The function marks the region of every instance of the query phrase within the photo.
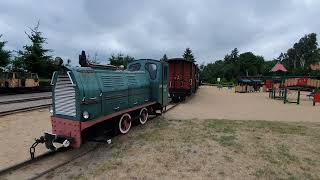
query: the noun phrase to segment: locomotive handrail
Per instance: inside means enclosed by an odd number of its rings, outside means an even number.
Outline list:
[[[55,71],[52,76],[51,80],[50,85],[54,85],[53,80],[54,82],[54,78],[57,72]]]
[[[67,74],[73,86],[75,86],[75,85],[71,77],[70,72],[72,71],[68,71]]]

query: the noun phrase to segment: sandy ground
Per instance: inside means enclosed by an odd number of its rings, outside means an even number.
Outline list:
[[[297,122],[301,121],[316,122],[320,122],[320,105],[313,106],[311,101],[304,92],[301,96],[301,105],[291,104],[283,104],[283,101],[275,100],[268,98],[268,93],[235,93],[233,89],[229,91],[226,87],[219,91],[216,87],[207,86],[203,86],[198,90],[197,94],[171,111],[165,114],[165,117],[169,119],[217,119],[240,120],[259,120],[280,121]],[[291,96],[295,95],[294,91]]]
[[[30,158],[29,152],[29,148],[32,144],[34,142],[34,138],[37,138],[42,135],[44,131],[51,132],[50,115],[47,108],[39,110],[1,117],[0,118],[0,142],[1,146],[0,155],[0,169],[13,165],[19,162],[21,162]],[[43,145],[38,145],[36,155],[47,151]]]

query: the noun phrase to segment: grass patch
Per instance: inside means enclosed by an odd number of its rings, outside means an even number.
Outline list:
[[[283,144],[279,146],[278,147],[279,160],[280,158],[282,162],[290,163],[291,162],[296,162],[298,161],[298,157],[292,154],[289,149],[288,146],[287,146]]]
[[[302,135],[306,135],[307,133],[308,128],[299,124],[293,123],[276,122],[264,121],[249,121],[243,125],[247,126],[249,128],[257,129],[266,131],[267,132],[277,133],[282,134],[289,134]]]
[[[254,179],[258,178],[263,179],[319,179],[320,171],[320,158],[319,154],[320,144],[317,140],[320,136],[320,126],[312,124],[254,121],[203,120],[175,120],[157,119],[148,122],[145,126],[139,126],[125,136],[116,137],[108,154],[108,158],[99,163],[95,169],[88,174],[89,179],[107,179],[106,177],[119,177],[125,174],[129,177],[137,177],[137,179],[154,179],[156,175],[162,176],[168,179],[177,179],[187,176],[205,179],[209,177],[232,179]]]
[[[209,129],[213,129],[218,133],[234,133],[238,130],[242,130],[244,129],[252,131],[259,130],[261,130],[265,132],[269,132],[281,134],[289,134],[302,135],[306,135],[312,133],[314,130],[298,123],[273,122],[269,121],[243,121],[221,120],[207,120],[207,124],[206,125]]]
[[[217,133],[224,133],[233,134],[235,133],[237,128],[238,128],[240,124],[231,121],[219,120],[209,120],[206,125],[206,128],[207,126],[209,130],[212,130],[216,132]]]
[[[221,146],[226,147],[232,150],[237,153],[241,151],[243,151],[243,145],[237,141],[237,139],[235,135],[223,135],[218,138],[217,137],[217,141]]]
[[[233,135],[228,135],[226,136],[220,136],[222,137],[218,138],[218,142],[221,143],[219,144],[225,147],[231,146],[235,146],[236,144],[236,137]]]
[[[278,165],[284,164],[288,164],[294,162],[298,162],[299,160],[299,158],[291,153],[287,145],[281,144],[275,148],[273,147],[274,148],[267,146],[262,146],[258,149],[260,149],[257,154],[263,159],[273,164],[280,164]]]
[[[308,158],[304,158],[303,161],[307,163],[308,165],[313,166],[320,166],[320,160]]]
[[[258,156],[259,154],[261,158],[271,163],[274,163],[275,164],[279,162],[274,156],[274,152],[273,152],[272,148],[265,146],[263,147],[258,151]]]
[[[268,166],[262,168],[260,168],[256,170],[255,175],[256,177],[261,178],[263,177],[269,179],[274,179],[277,174],[277,173]]]
[[[234,162],[233,158],[227,155],[225,155],[222,157],[226,160],[224,161],[230,162]]]
[[[217,120],[206,120],[204,124],[206,132],[211,135],[211,139],[212,139],[219,143],[222,147],[226,147],[231,150],[238,153],[233,155],[243,156],[254,161],[260,161],[265,162],[263,166],[256,169],[253,174],[256,178],[275,179],[315,179],[319,176],[320,164],[320,157],[318,151],[320,147],[319,139],[320,137],[320,129],[318,124],[304,123],[269,122],[267,121],[239,121]],[[226,162],[228,158],[235,159],[240,157],[234,157],[232,155],[227,158],[223,156]],[[310,154],[313,158],[308,157]]]

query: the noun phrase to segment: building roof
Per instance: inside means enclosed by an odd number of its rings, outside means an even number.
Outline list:
[[[282,71],[283,72],[287,72],[287,70],[281,63],[277,63],[271,70],[271,72],[277,72]]]

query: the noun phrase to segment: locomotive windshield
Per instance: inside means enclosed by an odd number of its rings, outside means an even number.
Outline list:
[[[155,80],[157,76],[157,65],[153,63],[146,63],[145,65],[145,69],[149,72],[150,78],[153,80]]]
[[[136,64],[132,64],[128,67],[128,71],[139,71],[141,67],[141,64],[139,63],[134,63]]]

